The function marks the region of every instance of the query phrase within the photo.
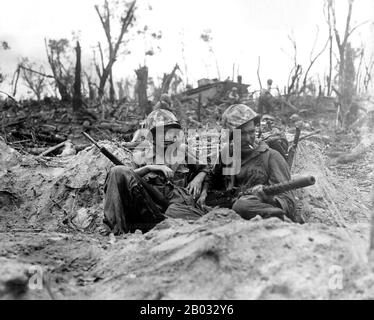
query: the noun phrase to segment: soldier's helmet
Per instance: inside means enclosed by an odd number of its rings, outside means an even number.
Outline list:
[[[272,79],[268,79],[267,82],[267,84],[271,86],[273,84],[273,80]]]
[[[235,92],[239,90],[238,89],[237,87],[233,87],[231,90]]]
[[[170,97],[169,95],[164,93],[164,94],[161,95],[160,100],[160,101],[165,102],[169,104],[171,104],[171,102],[172,102]]]
[[[292,114],[290,118],[291,122],[296,122],[302,120],[300,116],[297,114]]]
[[[266,114],[264,114],[261,119],[261,120],[265,122],[269,121],[272,122],[276,122],[276,118],[270,115]]]
[[[170,128],[174,128],[181,129],[181,127],[180,123],[176,117],[173,113],[167,110],[163,109],[158,109],[149,114],[145,122],[145,128],[151,131],[153,131],[158,127],[163,127],[167,126]]]
[[[246,105],[242,104],[236,104],[231,106],[223,113],[222,118],[222,124],[224,128],[231,129],[236,129],[250,121],[254,121],[256,125],[260,123],[260,115],[256,113],[253,109]]]

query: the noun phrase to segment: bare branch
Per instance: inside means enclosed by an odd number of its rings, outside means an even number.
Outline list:
[[[365,50],[365,49],[362,43],[361,47],[360,58],[360,59],[357,71],[356,78],[356,88],[357,92],[359,91],[361,75],[361,69],[364,56]]]
[[[295,38],[294,40],[294,37],[293,33],[291,37],[291,35],[288,35],[288,38],[291,42],[294,49],[294,55],[293,60],[294,58],[293,62],[294,60],[294,65],[296,68],[298,64],[297,61],[297,46]]]
[[[350,31],[348,35],[349,36],[358,28],[370,22],[368,19],[367,21],[365,21],[353,27]]]
[[[113,65],[116,61],[118,51],[123,40],[124,35],[128,29],[134,18],[136,0],[131,3],[131,6],[127,9],[126,16],[121,18],[121,29],[117,40],[115,44],[112,43],[111,27],[110,23],[111,15],[108,2],[105,0],[104,9],[105,13],[103,15],[100,11],[98,6],[94,6],[99,17],[107,38],[109,50],[109,60],[104,68],[104,62],[101,46],[99,46],[100,53],[101,57],[102,67],[102,72],[100,72],[100,76],[99,95],[101,98],[104,94],[104,88],[106,83],[108,79],[112,73],[112,69]]]
[[[260,78],[260,73],[261,59],[259,55],[258,60],[258,62],[257,75],[261,91],[263,87],[262,88],[261,76]]]
[[[20,65],[18,65],[16,70],[13,76],[11,84],[13,87],[13,96],[16,96],[17,91],[17,87],[20,74]]]
[[[104,58],[102,49],[101,44],[102,43],[98,42],[98,46],[100,55],[101,67],[102,69],[100,70],[104,70],[105,69],[104,64]]]
[[[9,94],[5,92],[0,90],[0,93],[2,93],[7,96],[7,97],[13,101],[18,105],[18,103],[15,99],[15,98],[10,95]]]
[[[349,5],[347,17],[346,22],[344,38],[343,43],[343,44],[344,49],[346,45],[350,34],[350,25],[352,13],[352,8],[354,0],[348,0]]]
[[[342,45],[340,35],[337,29],[337,23],[335,9],[334,1],[332,0],[328,0],[328,4],[329,10],[331,14],[332,20],[333,20],[332,27],[334,31],[335,35],[335,37],[340,54],[342,54]]]
[[[328,38],[324,46],[320,52],[312,59],[308,68],[306,72],[305,73],[303,82],[303,86],[301,90],[299,91],[302,92],[306,87],[307,77],[312,67],[319,57],[323,54],[327,47],[330,41],[330,38]]]
[[[104,18],[101,13],[99,9],[98,5],[95,5],[95,9],[98,15],[102,25],[107,38],[107,39],[111,39],[111,36],[109,32],[110,32],[107,26],[107,21],[109,20],[109,16],[108,16]],[[105,2],[107,6],[107,1],[105,1]]]
[[[319,33],[319,29],[318,25],[316,26],[317,30],[316,35],[314,41],[310,55],[310,60],[312,60],[312,57],[316,47],[318,39]]]
[[[54,79],[54,76],[45,74],[40,72],[24,66],[25,65],[20,65],[20,68],[42,76],[47,78],[51,78]]]

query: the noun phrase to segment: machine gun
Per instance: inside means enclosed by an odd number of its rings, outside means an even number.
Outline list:
[[[288,156],[287,161],[290,168],[292,168],[293,163],[294,159],[297,149],[300,138],[301,131],[302,130],[298,127],[297,126],[295,135],[294,140],[290,149],[288,153]]]
[[[251,188],[245,190],[236,187],[226,191],[215,191],[208,194],[206,201],[206,205],[213,207],[218,206],[227,208],[231,208],[236,199],[244,195],[249,195],[253,193]],[[302,188],[314,185],[316,181],[315,177],[311,176],[304,176],[292,180],[288,182],[278,184],[269,186],[264,186],[263,190],[266,195],[270,196],[274,196],[285,192]]]

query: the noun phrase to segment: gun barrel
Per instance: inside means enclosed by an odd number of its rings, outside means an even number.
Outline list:
[[[112,163],[118,166],[124,165],[123,164],[120,160],[104,147],[100,147],[98,144],[91,136],[84,132],[81,133],[89,140],[100,150],[102,154],[108,158]]]
[[[104,147],[101,147],[100,150],[102,154],[108,158],[111,162],[117,166],[123,166],[124,164],[114,155]]]
[[[293,163],[296,152],[298,145],[300,137],[301,131],[302,130],[298,127],[297,126],[293,143],[289,151],[287,161],[290,168],[292,168]]]
[[[297,178],[288,182],[270,186],[264,187],[264,192],[268,195],[273,196],[271,195],[275,195],[289,191],[298,189],[314,185],[316,181],[315,177],[313,176],[305,176],[303,177]]]
[[[296,130],[294,139],[293,143],[296,147],[297,146],[300,138],[301,132],[301,128],[297,127]]]
[[[94,139],[89,135],[85,132],[82,132],[83,135],[97,147],[100,148],[100,147]]]

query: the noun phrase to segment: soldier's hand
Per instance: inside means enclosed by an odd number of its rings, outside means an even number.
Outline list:
[[[254,187],[253,187],[251,191],[253,195],[257,196],[258,198],[264,202],[269,202],[271,201],[271,197],[267,196],[264,191],[263,188],[265,187],[262,185],[258,185]]]
[[[198,198],[200,196],[202,188],[202,185],[204,180],[199,178],[197,175],[190,183],[187,187],[187,190],[193,195],[194,199]]]
[[[167,166],[165,165],[153,165],[149,167],[151,171],[155,171],[162,172],[168,180],[174,177],[174,171]]]
[[[205,207],[206,199],[207,196],[205,191],[204,193],[202,193],[196,203],[196,204],[202,208],[204,208]]]
[[[259,198],[262,202],[270,204],[270,205],[278,207],[279,205],[279,204],[275,199],[273,196],[269,196],[263,191],[264,187],[263,185],[259,185],[252,188],[251,193]]]

